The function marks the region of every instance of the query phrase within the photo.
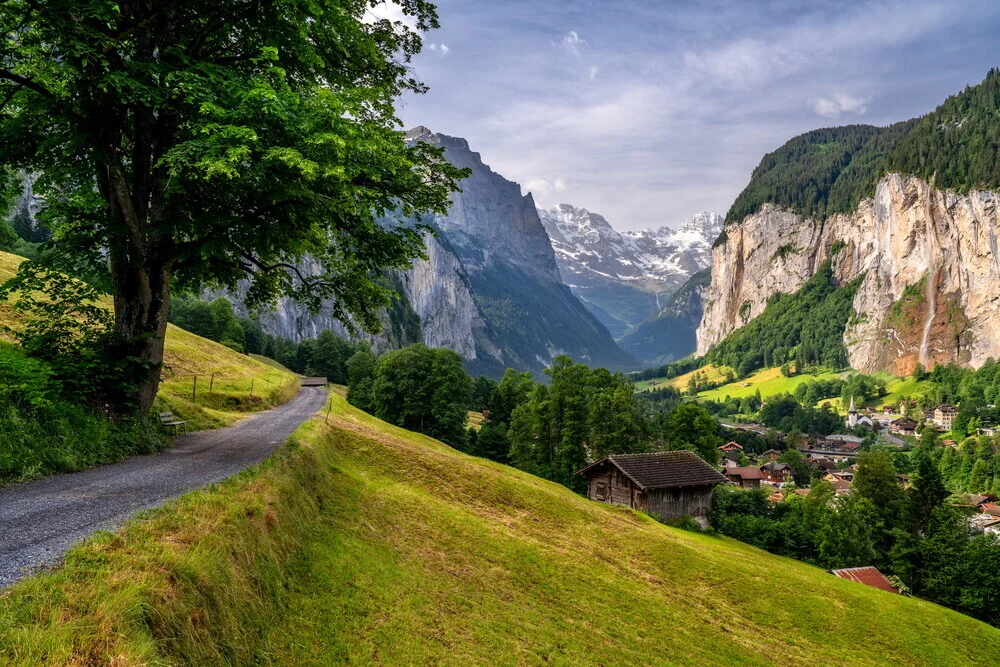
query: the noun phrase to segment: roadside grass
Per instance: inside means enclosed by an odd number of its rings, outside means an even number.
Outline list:
[[[228,481],[188,495],[112,534],[104,533],[69,552],[64,565],[0,593],[0,664],[338,664],[346,662],[398,664],[666,664],[993,664],[1000,651],[1000,630],[946,609],[832,577],[816,567],[771,555],[733,540],[672,529],[629,510],[592,503],[558,485],[498,464],[467,456],[429,438],[393,427],[354,409],[336,391],[328,424],[319,416],[297,431],[293,442],[263,464]]]
[[[289,373],[294,373],[284,365],[266,356],[251,353],[248,356],[252,359],[276,369]]]
[[[229,426],[248,413],[270,408],[290,400],[297,393],[297,376],[276,362],[253,358],[169,324],[165,341],[163,378],[154,407],[155,412],[172,411],[187,422],[190,431]],[[0,251],[0,285],[14,275],[24,258]],[[17,315],[7,301],[0,301],[0,338],[4,327],[16,329],[18,324]],[[198,376],[198,389],[192,401],[194,376]]]
[[[700,392],[697,399],[720,401],[724,400],[727,395],[733,398],[742,398],[755,395],[759,389],[762,398],[779,394],[792,393],[798,385],[810,381],[826,380],[845,377],[849,372],[821,372],[813,374],[804,374],[786,377],[781,374],[780,368],[769,368],[757,372],[742,380],[738,380],[711,390]],[[830,399],[823,399],[835,405],[837,401]]]

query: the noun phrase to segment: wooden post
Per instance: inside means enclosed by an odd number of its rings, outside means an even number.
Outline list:
[[[197,375],[195,375],[193,379],[192,400],[193,403],[196,403],[196,397],[197,379]]]
[[[252,377],[251,380],[250,395],[251,399],[253,396],[254,378]]]
[[[328,406],[327,413],[325,418],[325,422],[328,422],[329,416],[332,409],[332,397],[328,397]]]
[[[213,391],[214,387],[214,377],[215,373],[211,373],[210,384],[210,393]]]

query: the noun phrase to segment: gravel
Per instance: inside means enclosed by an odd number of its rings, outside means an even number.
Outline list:
[[[171,447],[156,455],[139,457],[73,474],[61,475],[0,489],[0,590],[43,566],[56,564],[71,545],[99,530],[114,528],[141,510],[155,507],[186,492],[221,480],[265,459],[292,434],[297,427],[325,406],[328,392],[321,388],[303,388],[292,401],[269,411],[253,414],[230,428],[178,436]]]

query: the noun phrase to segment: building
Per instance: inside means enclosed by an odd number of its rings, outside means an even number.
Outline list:
[[[625,506],[650,513],[665,521],[690,515],[706,527],[711,507],[713,490],[716,485],[726,483],[727,479],[696,454],[689,451],[673,451],[643,454],[615,455],[599,460],[575,473],[587,479],[588,485],[587,497],[594,501]]]
[[[736,450],[734,451],[727,451],[723,453],[720,459],[720,464],[726,468],[738,467],[744,455],[740,450]]]
[[[781,455],[780,451],[774,449],[770,449],[760,454],[760,460],[767,460],[772,462],[776,462]]]
[[[831,570],[829,573],[846,580],[852,581],[893,593],[899,593],[888,579],[876,568],[871,566]]]
[[[763,476],[763,482],[774,485],[783,485],[789,481],[791,473],[791,468],[788,464],[772,462],[764,465],[759,468]]]
[[[915,420],[903,417],[890,422],[889,427],[890,433],[902,435],[915,435],[918,424]]]
[[[744,448],[740,444],[734,441],[730,441],[722,445],[717,448],[720,452],[742,452]]]
[[[947,405],[938,405],[933,411],[932,419],[935,425],[946,431],[951,430],[953,421],[958,414],[958,410],[955,406]]]
[[[874,429],[874,423],[869,417],[860,415],[856,409],[854,398],[852,395],[850,402],[846,424],[849,429],[853,429],[859,426],[865,426],[870,429]]]
[[[723,473],[730,483],[745,488],[759,488],[760,484],[764,477],[760,469],[750,466],[744,467],[726,468]]]

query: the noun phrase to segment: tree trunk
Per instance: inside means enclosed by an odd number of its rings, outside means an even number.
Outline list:
[[[132,409],[140,416],[148,413],[151,408],[159,386],[163,361],[164,341],[170,304],[170,269],[162,264],[151,266],[135,265],[129,262],[116,266],[112,258],[112,273],[115,284],[115,332],[125,344],[125,353],[142,359],[150,370],[141,377],[135,378],[138,389],[132,405],[120,406],[126,409]]]

